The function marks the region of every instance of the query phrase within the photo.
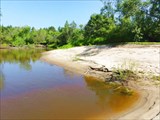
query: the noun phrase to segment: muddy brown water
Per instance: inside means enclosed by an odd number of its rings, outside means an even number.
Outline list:
[[[42,50],[1,50],[0,53],[0,112],[0,116],[1,120],[6,119],[11,120],[13,119],[18,120],[22,120],[24,119],[29,120],[42,119],[46,120],[63,119],[106,119],[119,114],[127,109],[132,107],[139,98],[139,95],[136,91],[132,96],[115,93],[110,87],[104,83],[97,80],[95,78],[83,76],[64,69],[64,68],[46,63],[39,60]]]

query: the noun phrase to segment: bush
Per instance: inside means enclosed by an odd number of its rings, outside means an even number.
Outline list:
[[[20,37],[16,37],[16,39],[12,44],[12,46],[16,46],[14,47],[19,46],[17,47],[21,46],[24,46],[26,44],[24,40],[25,39],[23,39]]]
[[[74,46],[70,44],[67,44],[59,47],[57,48],[59,49],[65,49],[72,48]]]

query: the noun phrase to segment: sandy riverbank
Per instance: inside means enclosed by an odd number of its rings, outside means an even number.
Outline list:
[[[85,46],[62,50],[54,50],[47,52],[43,53],[43,55],[41,59],[50,63],[56,64],[65,68],[66,69],[83,74],[87,74],[88,68],[88,66],[99,66],[103,65],[106,67],[110,70],[111,70],[115,68],[119,68],[128,67],[137,71],[143,71],[144,76],[145,75],[160,75],[160,46],[156,45],[152,46],[136,46],[138,45],[130,46],[127,45],[123,46],[114,47],[102,46]],[[160,119],[160,87],[157,85],[155,85],[156,81],[150,80],[144,78],[143,80],[130,82],[129,85],[135,88],[140,91],[141,96],[139,100],[135,106],[122,114],[120,116],[116,116],[114,119],[139,119],[139,120],[146,119],[156,120]],[[131,65],[132,63],[132,66],[128,66]]]

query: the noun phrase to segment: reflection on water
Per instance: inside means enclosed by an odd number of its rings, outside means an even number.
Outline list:
[[[1,68],[0,72],[1,72],[0,86],[1,96],[1,119],[14,119],[18,120],[27,119],[73,119],[105,119],[122,111],[132,106],[134,102],[138,99],[138,94],[136,93],[132,96],[128,96],[115,93],[113,91],[109,86],[102,82],[98,81],[91,77],[85,77],[80,75],[64,69],[60,67],[43,62],[39,60],[40,54],[41,51],[35,50],[28,50],[24,51],[20,50],[4,50],[0,56]]]
[[[41,55],[40,53],[45,50],[41,49],[25,49],[27,50],[22,49],[12,50],[14,49],[7,50],[9,49],[1,49],[0,52],[0,64],[3,64],[5,62],[12,63],[10,64],[15,63],[20,64],[20,67],[25,69],[26,70],[30,70],[32,66],[30,64],[31,61],[34,62],[39,59]]]
[[[111,86],[103,82],[99,81],[92,77],[85,77],[85,80],[87,84],[88,88],[95,92],[96,95],[98,99],[97,98],[97,103],[103,110],[107,111],[107,113],[111,114],[123,111],[123,110],[128,108],[130,106],[138,99],[139,95],[136,91],[131,96],[129,95],[122,94],[113,90],[115,89]]]
[[[20,68],[25,69],[23,70],[28,70],[28,71],[32,69],[32,65],[31,67],[30,62],[32,61],[34,62],[39,59],[41,55],[40,53],[45,50],[41,49],[15,49],[17,50],[11,49],[0,49],[0,89],[2,89],[4,84],[5,77],[3,73],[4,65],[6,62],[10,64],[18,64]]]
[[[4,66],[0,65],[0,90],[3,88],[4,84],[4,79],[5,81],[4,75],[2,71],[2,67]]]

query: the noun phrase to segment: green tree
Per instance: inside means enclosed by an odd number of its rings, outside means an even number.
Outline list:
[[[107,40],[109,40],[111,36],[111,34],[115,27],[115,23],[113,19],[113,17],[107,18],[106,16],[98,14],[93,14],[90,18],[90,19],[84,29],[85,31],[84,35],[87,40],[87,44],[91,43],[92,44],[103,44],[107,42]]]
[[[58,38],[60,41],[59,45],[61,46],[67,44],[67,40],[68,42],[70,37],[69,28],[69,24],[67,20],[63,28],[59,28],[60,33],[61,33],[58,37]]]
[[[45,30],[43,29],[39,29],[38,31],[34,33],[33,38],[32,38],[34,43],[37,45],[38,44],[44,43],[47,35]]]

